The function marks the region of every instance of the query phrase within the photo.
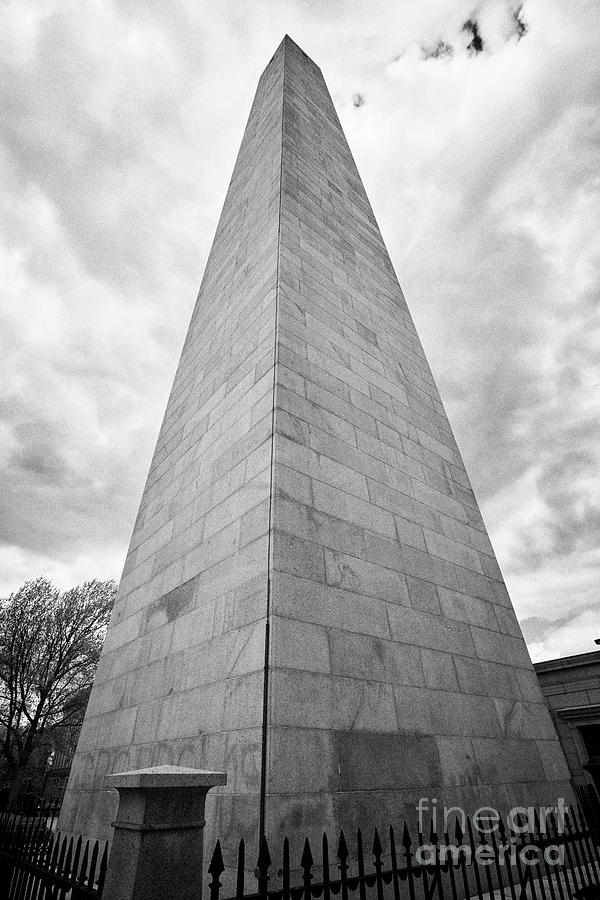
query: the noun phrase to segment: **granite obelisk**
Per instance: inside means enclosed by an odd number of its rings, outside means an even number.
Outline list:
[[[290,834],[293,840],[343,828],[382,826],[413,810],[420,795],[472,809],[549,802],[568,791],[569,774],[458,449],[398,282],[320,70],[287,36],[261,77],[212,247],[148,477],[59,822],[65,830],[109,837],[115,799],[103,786],[106,773],[167,763],[226,771],[229,785],[208,797],[208,840]]]

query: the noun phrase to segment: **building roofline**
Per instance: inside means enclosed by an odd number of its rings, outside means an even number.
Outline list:
[[[534,669],[539,673],[554,671],[597,663],[600,663],[600,650],[579,654],[534,663]]]

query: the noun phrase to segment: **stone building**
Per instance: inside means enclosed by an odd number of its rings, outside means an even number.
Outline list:
[[[242,836],[250,842],[248,859],[259,834],[290,835],[293,847],[326,831],[383,828],[404,814],[411,820],[422,795],[471,811],[484,804],[505,810],[516,804],[552,803],[569,792],[569,773],[462,460],[402,292],[320,70],[287,36],[261,77],[232,177],[155,450],[61,814],[60,828],[109,838],[117,800],[103,780],[111,772],[169,763],[227,772],[228,785],[209,794],[207,845],[220,836],[227,856]]]
[[[534,665],[545,698],[549,706],[560,741],[576,787],[591,785],[600,793],[600,650],[541,662]]]

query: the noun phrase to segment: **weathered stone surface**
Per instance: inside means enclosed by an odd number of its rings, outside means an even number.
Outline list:
[[[207,840],[221,836],[225,854],[246,838],[249,866],[261,823],[271,837],[288,831],[295,847],[308,835],[319,840],[323,830],[384,827],[404,813],[412,821],[419,796],[437,797],[440,804],[506,809],[510,803],[553,802],[565,786],[566,769],[472,491],[410,315],[320,71],[287,37],[262,76],[228,192],[155,452],[64,805],[60,827],[107,837],[114,814],[112,796],[100,793],[106,773],[166,763],[227,772],[228,783],[207,797]]]
[[[116,793],[102,784],[103,774],[145,765],[182,764],[229,773],[229,783],[209,799],[208,841],[216,833],[210,829],[231,821],[233,830],[240,828],[237,797],[242,795],[247,827],[255,833],[258,828],[262,729],[272,441],[272,404],[280,192],[283,53],[279,54],[261,79],[212,248],[151,465],[62,813],[61,827],[109,838],[116,808]]]

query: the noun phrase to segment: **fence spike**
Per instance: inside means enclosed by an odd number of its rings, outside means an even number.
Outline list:
[[[84,848],[84,850],[78,882],[81,885],[85,885],[86,881],[88,865],[89,845],[89,841],[86,841]]]
[[[66,836],[60,840],[60,853],[58,865],[58,870],[61,874],[63,872],[65,864],[65,858],[67,850],[68,843],[68,839]]]
[[[272,862],[267,840],[264,834],[261,839],[258,858],[257,859],[257,866],[260,871],[264,871],[266,873]]]
[[[305,838],[304,847],[301,860],[301,865],[303,869],[302,879],[304,884],[304,896],[305,900],[310,900],[311,896],[311,881],[313,877],[312,872],[312,867],[314,862],[308,838]]]
[[[358,884],[360,900],[366,900],[366,890],[365,875],[364,858],[362,834],[361,829],[357,828],[357,852],[358,878]]]
[[[394,900],[399,900],[400,896],[399,887],[399,879],[400,875],[398,867],[397,858],[395,836],[394,830],[392,824],[389,827],[390,857],[392,873],[392,877],[394,896]]]
[[[338,845],[337,854],[337,858],[341,861],[339,862],[345,863],[349,855],[346,841],[345,836],[343,830],[341,830]]]
[[[236,898],[242,898],[244,894],[245,876],[245,842],[243,838],[240,841],[238,851],[237,873],[236,882]]]
[[[96,869],[98,857],[98,852],[99,848],[98,841],[95,841],[93,845],[90,863],[90,868],[88,880],[88,886],[93,888],[96,876]]]
[[[108,843],[105,843],[104,850],[101,859],[98,877],[98,881],[97,888],[99,896],[101,897],[105,881],[108,864]]]
[[[324,831],[322,839],[322,868],[323,896],[324,900],[329,900],[330,896],[330,882],[329,859],[329,852],[327,834]]]
[[[76,841],[74,857],[72,870],[73,872],[73,881],[76,881],[79,870],[79,866],[82,844],[82,836],[80,835]]]
[[[222,855],[220,840],[217,840],[216,846],[215,846],[208,869],[209,874],[218,876],[223,872],[225,868]]]
[[[343,830],[340,830],[340,835],[338,844],[337,855],[339,862],[340,880],[341,900],[348,900],[349,893],[348,884],[348,869],[349,871],[348,858],[349,854],[345,836]]]
[[[409,852],[412,845],[412,841],[410,835],[406,822],[404,822],[402,843],[406,851]]]
[[[222,885],[219,878],[225,868],[222,855],[220,840],[217,840],[208,869],[211,879],[209,883],[209,888],[211,900],[217,900],[219,894],[219,890]]]
[[[66,855],[63,866],[65,872],[70,874],[71,870],[71,865],[73,854],[73,837],[71,837],[69,841]]]
[[[378,832],[377,828],[375,828],[374,836],[373,845],[372,851],[376,861],[380,861],[383,852],[383,848]]]
[[[255,873],[258,883],[258,894],[266,894],[268,887],[269,875],[268,870],[272,863],[266,836],[262,835]]]
[[[289,840],[287,836],[284,838],[283,849],[282,876],[282,886],[283,892],[282,896],[283,900],[289,900],[290,896],[291,869],[290,864],[290,857]]]
[[[377,828],[375,828],[372,852],[374,857],[375,879],[375,883],[377,894],[377,900],[384,900],[384,896],[382,872],[383,865],[382,860],[383,847],[379,836]]]
[[[301,861],[301,867],[305,870],[305,874],[310,871],[314,863],[314,861],[311,850],[308,838],[306,838],[305,841]]]
[[[454,834],[455,840],[458,844],[462,844],[463,840],[463,833],[458,817],[455,820]]]

